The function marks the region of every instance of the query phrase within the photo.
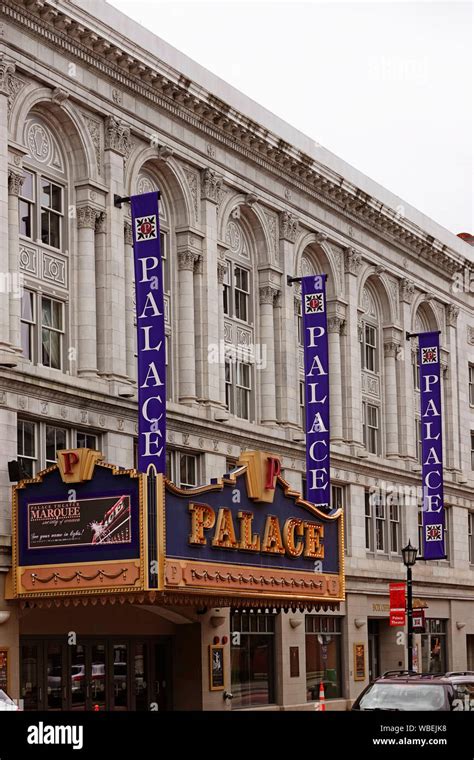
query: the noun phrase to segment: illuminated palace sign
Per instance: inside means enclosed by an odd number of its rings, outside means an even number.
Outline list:
[[[183,490],[167,482],[166,491],[166,532],[165,591],[218,594],[222,597],[260,597],[278,599],[340,601],[344,598],[342,528],[342,515],[340,511],[330,516],[322,512],[293,491],[280,475],[280,464],[277,458],[262,452],[244,452],[235,471],[221,479],[201,488]]]

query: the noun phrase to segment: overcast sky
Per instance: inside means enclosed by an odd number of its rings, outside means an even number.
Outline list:
[[[297,2],[222,0],[218,2],[142,0],[108,0],[114,6],[330,150],[453,232],[473,232],[473,5],[469,2],[385,2],[381,0],[374,2]]]

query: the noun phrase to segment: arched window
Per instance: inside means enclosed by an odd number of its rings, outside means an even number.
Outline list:
[[[252,236],[244,220],[236,210],[227,225],[225,238],[228,248],[225,264],[223,299],[225,354],[225,400],[227,408],[231,414],[250,421],[255,419],[255,326],[254,279],[250,252],[252,248]]]
[[[165,194],[161,185],[150,170],[143,168],[138,177],[136,187],[137,194],[149,193],[160,189],[159,213],[160,233],[160,246],[163,270],[164,311],[165,323],[166,355],[166,379],[167,397],[169,401],[174,397],[173,388],[174,377],[172,372],[173,360],[172,331],[172,288],[171,284],[173,280],[172,267],[173,256],[171,250],[174,246],[174,239],[171,233],[171,223]]]
[[[369,453],[381,455],[382,451],[381,420],[380,334],[380,313],[374,292],[369,283],[364,287],[362,300],[363,314],[359,324],[359,337],[361,352],[362,389],[362,420],[364,445]]]
[[[67,358],[65,352],[69,280],[69,235],[67,211],[70,193],[66,162],[61,148],[53,130],[40,115],[32,114],[27,118],[24,128],[24,143],[28,150],[24,160],[24,180],[19,197],[20,269],[25,278],[25,286],[22,302],[22,348],[24,356],[32,362],[59,370],[67,370]]]

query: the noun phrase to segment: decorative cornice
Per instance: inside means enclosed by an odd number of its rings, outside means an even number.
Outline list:
[[[9,168],[8,173],[8,191],[9,195],[18,196],[19,194],[25,178],[24,174],[16,171],[13,169]]]
[[[344,251],[344,258],[345,272],[358,277],[362,264],[362,258],[361,254],[357,253],[354,248],[350,247],[346,247]]]
[[[120,155],[125,157],[129,153],[131,146],[130,128],[122,121],[113,116],[108,116],[105,122],[105,149],[114,151]]]
[[[413,301],[415,289],[415,285],[413,281],[406,278],[402,278],[400,286],[400,295],[401,301],[411,305]]]
[[[447,326],[455,328],[456,326],[459,313],[459,307],[454,304],[449,304],[446,309]]]
[[[77,222],[78,228],[86,228],[95,230],[96,226],[96,222],[100,213],[97,209],[92,206],[86,205],[77,208]]]
[[[295,215],[287,211],[282,211],[279,215],[279,232],[280,240],[285,240],[292,243],[295,243],[298,227],[298,221]]]
[[[124,241],[125,245],[132,246],[133,244],[132,223],[128,220],[124,220]]]
[[[85,24],[72,18],[64,11],[41,0],[34,3],[29,0],[27,9],[13,0],[3,0],[1,11],[5,17],[43,39],[44,43],[82,61],[87,66],[113,81],[117,92],[127,89],[161,107],[206,134],[207,139],[218,141],[270,171],[276,172],[290,186],[338,211],[359,224],[370,232],[424,261],[433,269],[440,269],[452,273],[464,265],[466,258],[434,238],[392,209],[325,167],[323,175],[318,162],[265,129],[169,67],[157,62],[149,65],[134,57],[132,46],[125,50]]]
[[[201,173],[201,188],[202,198],[217,204],[219,202],[219,198],[222,188],[223,178],[213,170],[209,168],[204,168]]]

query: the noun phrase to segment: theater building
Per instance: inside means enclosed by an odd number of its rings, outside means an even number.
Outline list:
[[[444,467],[448,559],[415,564],[414,599],[425,612],[425,630],[417,634],[415,657],[419,671],[474,669],[474,335],[471,245],[443,228],[101,0],[4,0],[0,10],[0,518],[0,686],[31,709],[313,709],[323,681],[329,709],[346,709],[372,676],[406,665],[406,651],[389,625],[388,584],[406,578],[400,551],[409,539],[419,546],[421,482],[420,407],[416,345],[405,333],[439,329],[442,367]],[[113,199],[159,189],[167,349],[167,483],[145,483],[136,469],[137,411],[134,279],[129,205],[117,206]],[[334,521],[313,513],[300,497],[305,478],[302,322],[299,286],[287,279],[313,273],[327,274],[331,423],[331,472]],[[268,460],[280,463],[270,489],[256,488],[248,469],[265,482]],[[62,473],[59,453],[75,452],[82,472]],[[70,538],[49,529],[54,520],[72,522]],[[94,524],[85,546],[77,542],[87,525]],[[178,538],[165,534],[171,518]],[[343,527],[345,547],[333,534]],[[231,500],[236,489],[246,508]],[[15,459],[21,473],[7,467]]]

